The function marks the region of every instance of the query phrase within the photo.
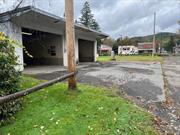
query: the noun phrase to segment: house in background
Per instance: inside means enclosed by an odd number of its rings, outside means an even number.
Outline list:
[[[102,44],[100,47],[100,55],[111,55],[112,47],[111,46]]]
[[[118,55],[129,55],[138,54],[138,48],[137,47],[132,45],[127,45],[129,46],[118,46]]]
[[[145,42],[143,43],[138,43],[138,53],[141,54],[146,54],[154,52],[153,51],[153,43],[151,42]],[[158,49],[158,43],[156,43],[155,47],[156,49],[156,53]]]
[[[22,44],[26,49],[33,57],[33,58],[28,57],[24,52],[22,48],[18,47],[16,49],[16,53],[18,57],[18,61],[20,65],[18,69],[23,70],[24,66],[24,62],[27,65],[60,65],[67,66],[67,48],[65,38],[65,19],[35,7],[29,6],[19,8],[9,11],[0,14],[0,31],[4,32],[6,35]],[[96,61],[97,55],[97,46],[96,37],[103,38],[109,37],[108,35],[88,28],[78,24],[75,24],[75,58],[76,62],[91,62]]]

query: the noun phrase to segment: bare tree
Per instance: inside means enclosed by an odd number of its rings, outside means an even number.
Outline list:
[[[105,39],[101,42],[104,44],[112,47],[115,41],[115,40],[110,37]]]

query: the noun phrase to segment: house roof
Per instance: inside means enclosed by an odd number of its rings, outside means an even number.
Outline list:
[[[142,42],[140,43],[137,44],[140,45],[150,44],[150,45],[154,43],[152,42]]]
[[[153,42],[145,42],[141,43],[138,43],[138,49],[141,50],[153,50]],[[155,46],[157,49],[158,45],[158,42],[156,42]]]
[[[146,42],[142,43],[138,43],[138,49],[141,50],[152,50],[153,48],[153,43],[151,42]]]
[[[27,7],[23,7],[19,8],[9,11],[1,13],[0,14],[0,23],[2,23],[10,20],[14,17],[18,17],[16,16],[21,17],[19,16],[24,15],[29,12],[32,11],[36,13],[41,14],[57,21],[54,22],[57,22],[55,23],[60,22],[65,24],[65,19],[61,17],[55,15],[51,13],[45,11],[38,8],[36,8],[32,6],[25,6]],[[99,37],[104,38],[108,37],[109,35],[106,34],[102,32],[96,31],[92,29],[86,27],[82,25],[75,23],[75,29],[80,30],[85,32],[89,32],[97,34]]]
[[[102,44],[100,48],[100,50],[112,50],[112,47],[111,47],[107,45]]]

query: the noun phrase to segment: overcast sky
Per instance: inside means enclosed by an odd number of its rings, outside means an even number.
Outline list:
[[[177,23],[178,20],[180,20],[180,0],[88,0],[91,6],[92,11],[96,19],[100,25],[102,31],[108,34],[114,38],[121,36],[119,35],[128,36],[141,36],[151,34],[153,33],[153,12],[156,12],[157,16],[156,27],[156,32],[176,32],[180,27]],[[24,0],[23,5],[27,5],[32,4],[37,7],[48,11],[60,16],[63,16],[64,12],[64,0]],[[80,11],[85,0],[74,0],[75,12],[75,17],[77,20],[80,16]],[[7,2],[3,5],[2,3],[0,6],[5,8],[6,10],[9,4],[9,6],[17,3],[18,0],[4,0]]]

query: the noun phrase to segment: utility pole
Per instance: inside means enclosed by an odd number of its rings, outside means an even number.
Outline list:
[[[66,26],[66,41],[67,49],[68,65],[68,71],[69,73],[74,72],[76,72],[75,54],[75,39],[74,35],[75,37],[74,30],[74,11],[73,0],[65,0],[65,10]],[[73,90],[76,89],[76,85],[77,85],[76,81],[76,77],[74,76],[73,76],[68,79],[68,88]]]
[[[154,12],[154,28],[153,33],[154,31],[153,40],[153,50],[152,55],[154,58],[154,54],[156,53],[156,44],[155,35],[155,31],[156,17],[156,12]]]
[[[158,53],[161,53],[162,49],[162,31],[161,33],[161,41],[160,48],[160,52]]]

